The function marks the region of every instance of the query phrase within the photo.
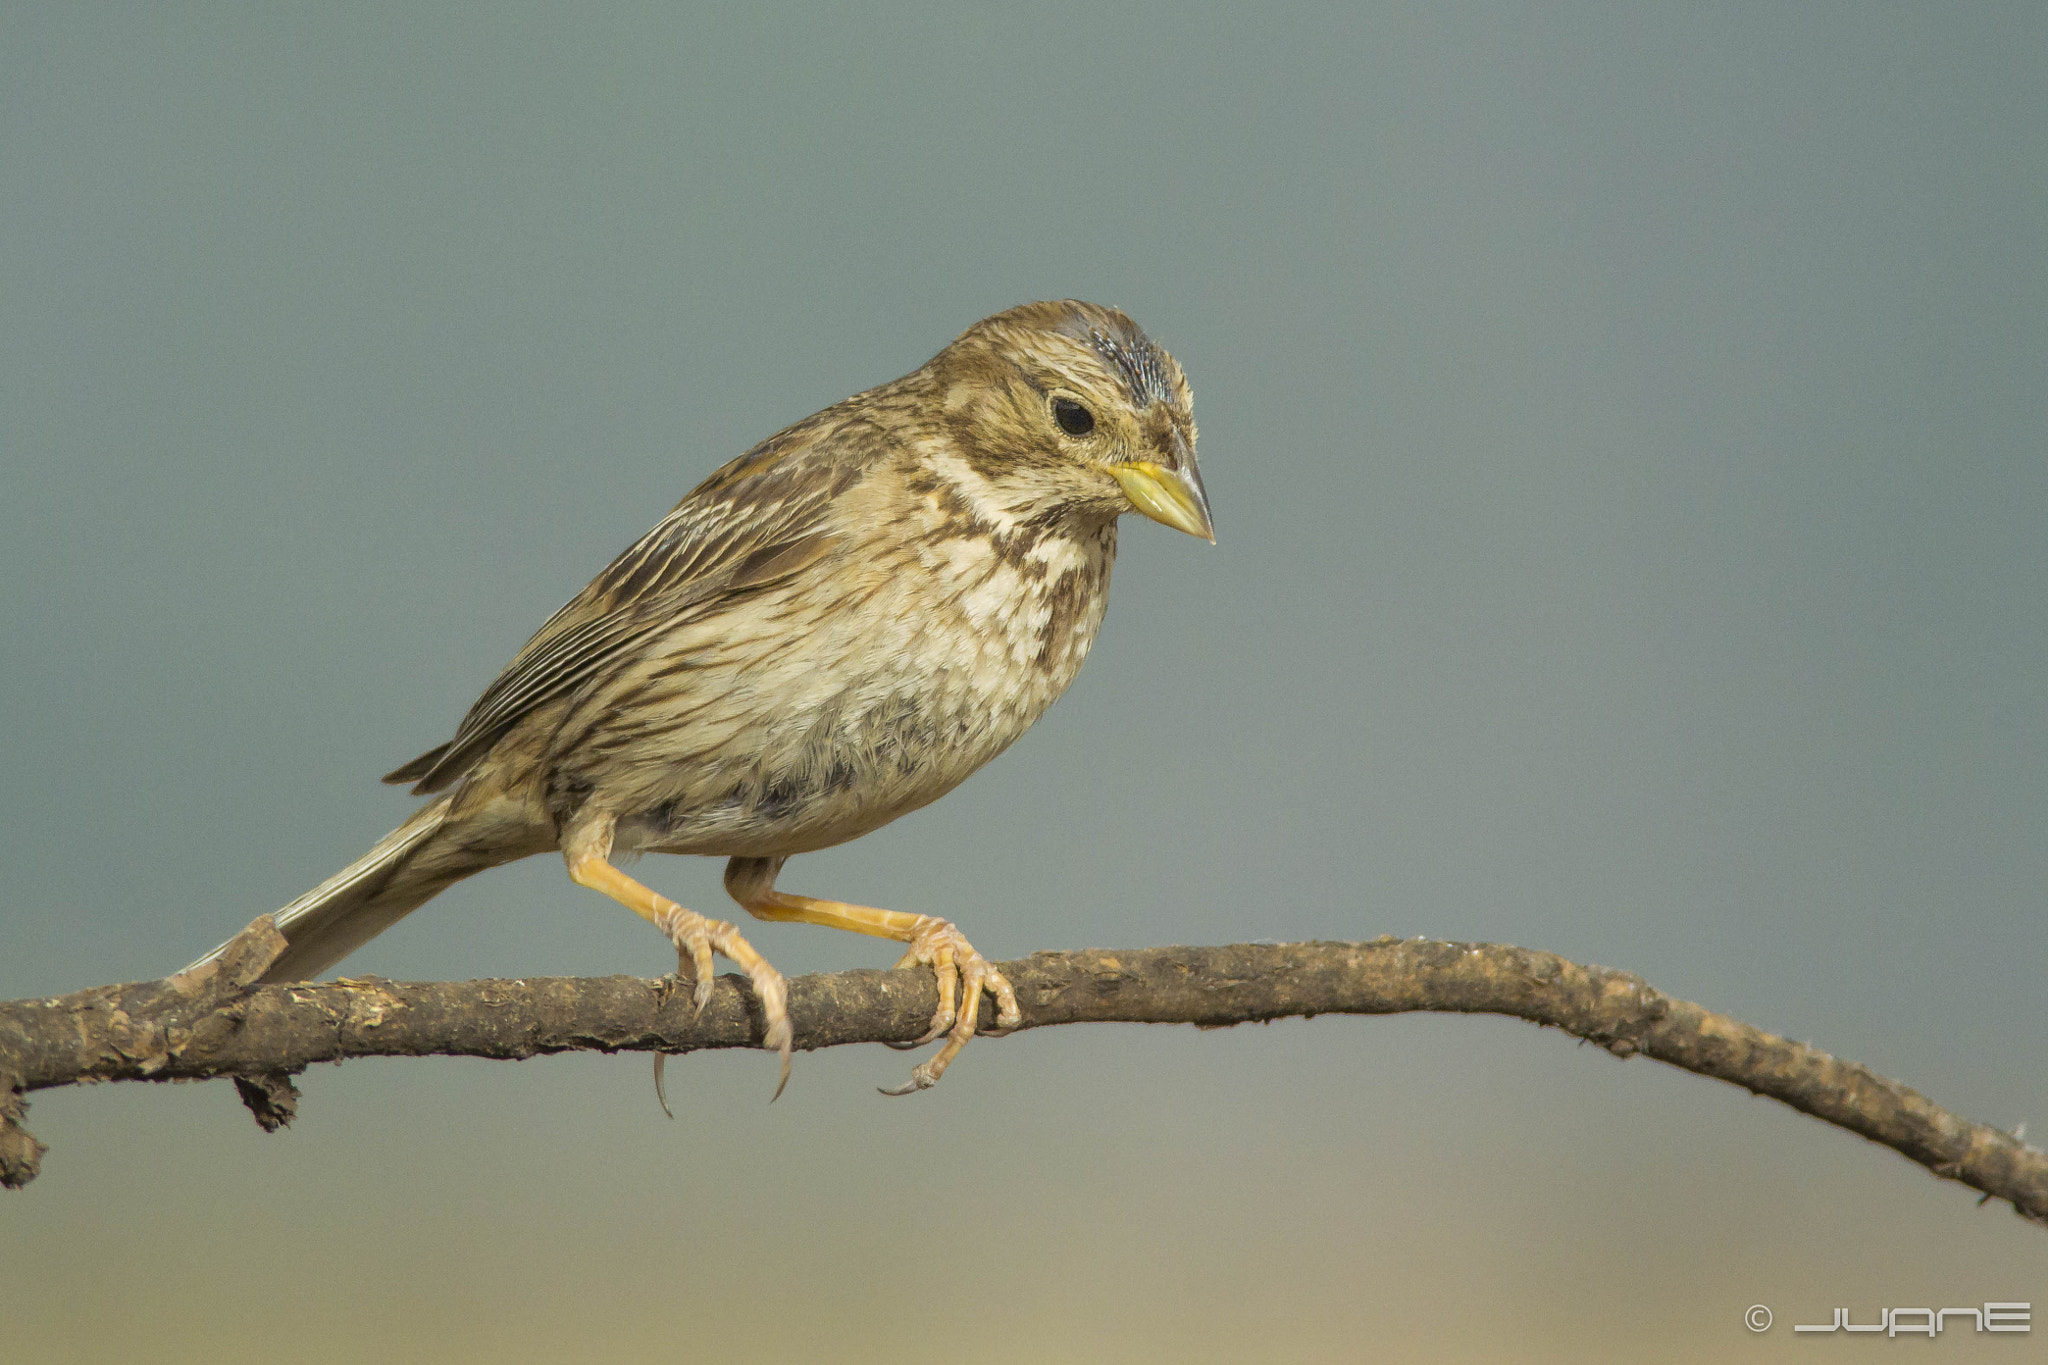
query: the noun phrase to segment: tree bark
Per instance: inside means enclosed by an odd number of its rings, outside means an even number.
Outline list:
[[[2048,1154],[2000,1130],[1968,1122],[1876,1072],[1658,992],[1633,973],[1576,964],[1545,952],[1500,945],[1384,938],[1364,943],[1324,942],[1042,953],[1000,966],[1014,984],[1027,1028],[1086,1022],[1191,1023],[1205,1028],[1323,1013],[1384,1014],[1424,1011],[1503,1014],[1558,1028],[1625,1058],[1638,1054],[1741,1086],[1900,1152],[1938,1175],[2007,1201],[2022,1215],[2048,1224]],[[741,977],[722,977],[700,1017],[674,979],[615,977],[400,983],[373,978],[251,986],[284,945],[267,915],[246,929],[221,960],[175,978],[92,989],[61,997],[0,1003],[0,1183],[17,1187],[35,1176],[43,1149],[21,1125],[27,1091],[90,1081],[232,1078],[266,1130],[290,1122],[299,1096],[288,1078],[311,1064],[355,1057],[449,1055],[516,1059],[571,1050],[677,1052],[758,1045],[759,1012]],[[915,1039],[937,1006],[932,972],[857,970],[792,979],[788,996],[798,1049]]]

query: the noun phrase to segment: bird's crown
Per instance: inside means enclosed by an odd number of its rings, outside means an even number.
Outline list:
[[[1186,409],[1190,398],[1185,377],[1172,356],[1154,343],[1128,315],[1113,307],[1072,299],[1028,303],[997,313],[973,325],[954,344],[954,348],[986,348],[1014,359],[1065,362],[1057,367],[1068,368],[1085,357],[1102,373],[1117,380],[1130,406],[1141,411],[1155,403]]]

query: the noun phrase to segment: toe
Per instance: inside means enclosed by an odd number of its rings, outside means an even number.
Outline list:
[[[693,1004],[699,1015],[709,1003],[716,977],[712,948],[708,934],[701,932],[693,936],[690,946],[694,979]]]
[[[989,965],[986,976],[985,987],[994,993],[998,1007],[997,1016],[997,1029],[1004,1032],[1020,1027],[1023,1021],[1013,986],[1006,976]],[[985,1036],[996,1036],[996,1031],[991,1031]]]
[[[928,965],[934,970],[939,999],[938,1006],[926,1031],[916,1039],[896,1046],[909,1049],[924,1046],[944,1035],[954,1026],[960,1001],[959,976],[954,943],[958,933],[946,921],[935,921],[916,938],[898,966]]]
[[[668,913],[662,925],[677,949],[679,973],[687,973],[693,981],[692,1001],[694,1013],[700,1015],[709,1003],[715,982],[712,937],[708,921],[676,905]]]
[[[919,1040],[895,1047],[918,1047],[944,1036],[947,1040],[937,1055],[915,1068],[908,1083],[880,1091],[887,1096],[903,1095],[934,1086],[957,1055],[976,1034],[982,996],[986,991],[996,997],[998,1026],[1007,1029],[1023,1022],[1010,983],[960,935],[953,925],[945,921],[929,921],[914,938],[899,967],[922,963],[934,967],[941,1001],[930,1028]]]
[[[787,986],[785,978],[752,948],[730,922],[705,918],[677,906],[669,910],[661,922],[681,954],[687,952],[695,978],[693,1004],[699,1015],[709,1003],[715,982],[712,953],[721,953],[746,971],[762,1010],[763,1046],[780,1053],[781,1069],[775,1096],[779,1097],[790,1078],[794,1031],[787,1012]]]
[[[762,1005],[764,1022],[763,1047],[780,1053],[780,1076],[771,1103],[782,1094],[791,1074],[793,1045],[793,1026],[787,1014],[787,984],[781,974],[764,963],[753,975],[754,990]]]
[[[957,1010],[959,975],[953,944],[942,937],[932,955],[932,959],[939,995],[939,1003],[928,1035],[935,1038],[952,1026]]]

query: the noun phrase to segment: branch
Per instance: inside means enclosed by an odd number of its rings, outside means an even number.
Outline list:
[[[1431,1011],[1509,1015],[1560,1029],[1625,1058],[1639,1053],[1689,1071],[1733,1083],[1886,1146],[2035,1220],[2048,1222],[2048,1154],[2005,1132],[1968,1122],[1871,1070],[1662,994],[1632,973],[1575,964],[1549,953],[1500,945],[1381,938],[1367,943],[1324,942],[1045,953],[999,965],[1015,985],[1026,1028],[1085,1022],[1189,1023],[1210,1028],[1294,1016]],[[516,1059],[573,1050],[677,1052],[758,1045],[759,1010],[740,977],[722,977],[700,1018],[675,981],[616,976],[403,984],[374,978],[251,986],[284,945],[267,915],[252,923],[221,960],[177,977],[0,1004],[0,1183],[17,1187],[35,1176],[42,1147],[20,1126],[27,1091],[90,1081],[233,1077],[266,1129],[290,1122],[298,1095],[287,1078],[313,1063],[369,1056],[453,1055]],[[799,1049],[911,1040],[923,1033],[937,1002],[931,972],[855,970],[790,980],[789,1007]]]

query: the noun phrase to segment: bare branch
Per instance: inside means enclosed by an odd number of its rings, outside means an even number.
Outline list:
[[[1622,1057],[1641,1055],[1744,1087],[1891,1148],[1942,1176],[2009,1202],[2023,1215],[2048,1223],[2048,1155],[2005,1132],[1967,1121],[1868,1069],[1662,994],[1632,973],[1575,964],[1549,953],[1501,945],[1383,939],[1365,943],[1326,942],[1047,953],[1000,965],[1015,986],[1027,1028],[1082,1022],[1191,1023],[1208,1028],[1294,1016],[1432,1011],[1507,1015],[1562,1029]],[[283,945],[267,915],[254,923],[220,961],[184,976],[0,1004],[0,1182],[15,1187],[34,1177],[42,1147],[19,1126],[27,1091],[88,1081],[237,1077],[244,1097],[267,1129],[289,1122],[298,1097],[288,1078],[310,1064],[356,1057],[446,1055],[509,1058],[576,1050],[665,1052],[755,1046],[761,1023],[752,997],[738,977],[723,977],[700,1018],[675,981],[620,977],[401,983],[372,978],[250,987]],[[788,1002],[799,1049],[914,1039],[924,1031],[937,1001],[931,972],[856,970],[792,979]]]

